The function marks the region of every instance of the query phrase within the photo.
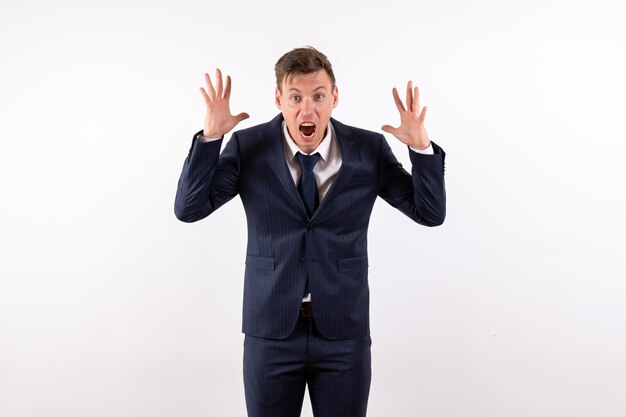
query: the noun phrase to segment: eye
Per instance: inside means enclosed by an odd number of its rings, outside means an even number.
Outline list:
[[[324,95],[320,94],[316,95],[315,96],[315,100],[320,101],[324,99]]]
[[[291,96],[290,99],[291,100],[295,102],[299,102],[301,99],[301,97],[299,96]]]

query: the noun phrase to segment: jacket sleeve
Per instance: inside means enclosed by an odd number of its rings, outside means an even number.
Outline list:
[[[401,165],[393,154],[387,142],[383,137],[381,146],[379,170],[379,196],[416,222],[426,226],[437,226],[443,224],[446,214],[446,197],[444,176],[445,166],[445,153],[442,148],[432,142],[434,155],[427,155],[414,152],[409,149],[410,158],[412,166],[410,175]]]
[[[220,156],[220,150],[223,139],[205,143],[199,142],[198,137],[202,131],[195,134],[189,153],[184,163],[177,190],[174,208],[176,217],[183,222],[195,222],[206,217],[238,194],[239,160],[239,154],[237,133],[233,134]]]

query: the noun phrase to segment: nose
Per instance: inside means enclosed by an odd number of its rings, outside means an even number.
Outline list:
[[[312,113],[312,112],[314,108],[314,104],[309,98],[302,100],[301,105],[300,111],[303,113],[307,114]]]

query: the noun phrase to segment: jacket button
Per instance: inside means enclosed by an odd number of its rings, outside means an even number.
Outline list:
[[[308,232],[309,231],[313,230],[313,225],[308,225],[307,228]]]
[[[303,257],[301,260],[302,264],[306,266],[307,264],[308,266],[308,261],[306,257]]]

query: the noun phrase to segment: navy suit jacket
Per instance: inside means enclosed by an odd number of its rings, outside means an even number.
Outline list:
[[[352,339],[369,336],[369,303],[367,233],[370,216],[375,200],[379,196],[418,223],[428,226],[440,225],[445,219],[444,151],[433,142],[435,155],[424,155],[409,151],[412,165],[411,174],[404,170],[393,154],[384,135],[345,125],[331,118],[342,159],[341,168],[313,216],[309,218],[286,163],[283,146],[282,115],[278,115],[270,122],[235,132],[220,155],[221,140],[204,144],[198,140],[199,132],[195,135],[179,181],[175,204],[175,214],[181,221],[192,222],[203,219],[239,193],[246,213],[248,234],[243,301],[243,333],[252,336],[279,339],[289,336],[297,322],[307,280],[312,297],[314,319],[320,333],[329,339]]]

